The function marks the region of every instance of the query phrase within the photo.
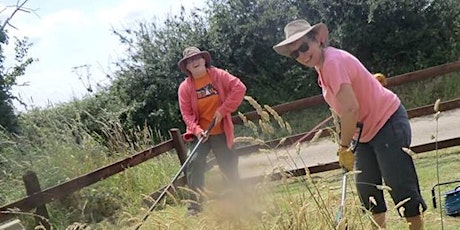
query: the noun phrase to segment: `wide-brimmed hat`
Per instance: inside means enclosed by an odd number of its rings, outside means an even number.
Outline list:
[[[328,30],[326,25],[322,23],[315,24],[314,26],[311,26],[309,22],[305,20],[301,19],[290,22],[285,26],[284,30],[285,36],[285,40],[272,47],[279,54],[285,56],[290,57],[290,51],[287,45],[296,41],[315,29],[317,31],[317,35],[316,39],[320,42],[324,44],[327,42],[328,36]]]
[[[200,55],[205,59],[206,66],[209,66],[211,61],[211,56],[209,52],[207,51],[201,51],[196,47],[191,46],[184,49],[183,53],[183,57],[178,63],[178,65],[181,70],[182,71],[188,75],[192,74],[186,69],[186,60],[190,58],[195,56]]]

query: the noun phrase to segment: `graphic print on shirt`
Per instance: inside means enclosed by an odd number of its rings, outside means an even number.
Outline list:
[[[196,90],[197,94],[198,100],[201,99],[214,95],[217,95],[218,93],[216,89],[214,88],[212,84],[208,84],[203,87],[199,89]]]

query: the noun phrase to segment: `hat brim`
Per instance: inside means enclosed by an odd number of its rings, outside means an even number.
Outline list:
[[[273,47],[274,50],[279,54],[288,57],[290,57],[291,50],[288,47],[288,45],[298,40],[309,33],[310,32],[314,30],[318,30],[318,35],[317,39],[321,42],[325,43],[327,41],[328,37],[328,30],[326,25],[322,23],[318,23],[311,27],[307,30],[293,35],[274,46]]]
[[[191,73],[186,69],[186,60],[190,58],[194,57],[198,55],[201,55],[205,60],[206,65],[210,65],[211,60],[211,56],[209,52],[207,51],[201,51],[199,52],[194,54],[190,56],[182,58],[178,63],[178,65],[182,72],[183,72],[188,75]]]

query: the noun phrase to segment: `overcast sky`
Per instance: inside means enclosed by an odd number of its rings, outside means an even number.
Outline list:
[[[168,13],[177,14],[182,4],[187,9],[204,6],[204,0],[29,0],[25,7],[36,10],[34,14],[18,12],[10,23],[18,29],[8,27],[8,33],[10,37],[10,43],[6,48],[7,59],[5,63],[6,67],[11,66],[14,46],[12,36],[22,37],[26,35],[33,44],[29,51],[29,57],[40,59],[27,68],[26,75],[19,78],[19,83],[27,82],[29,86],[14,87],[13,93],[28,104],[38,107],[43,107],[54,103],[54,105],[87,95],[86,86],[90,83],[94,87],[97,83],[104,84],[108,83],[104,73],[110,73],[110,63],[116,61],[122,53],[117,37],[111,33],[111,28],[121,28],[131,25],[140,20],[152,20],[157,17],[161,22]],[[86,78],[87,74],[84,68],[80,68],[81,73],[76,73],[72,68],[84,65],[90,66],[91,77],[89,82]],[[18,0],[1,0],[0,5],[0,11],[8,5],[15,5]],[[9,11],[5,11],[0,14],[0,21],[4,21],[6,17],[10,15]],[[79,77],[84,77],[80,81]]]

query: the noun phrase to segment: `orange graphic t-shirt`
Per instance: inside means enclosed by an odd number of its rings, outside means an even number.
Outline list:
[[[211,78],[208,73],[206,75],[200,78],[194,80],[195,87],[197,95],[198,103],[198,108],[200,116],[199,125],[205,130],[210,124],[215,113],[220,106],[221,105],[219,97],[217,90],[213,87],[212,83]],[[220,123],[217,124],[215,124],[214,128],[210,130],[210,135],[214,135],[224,133]]]

